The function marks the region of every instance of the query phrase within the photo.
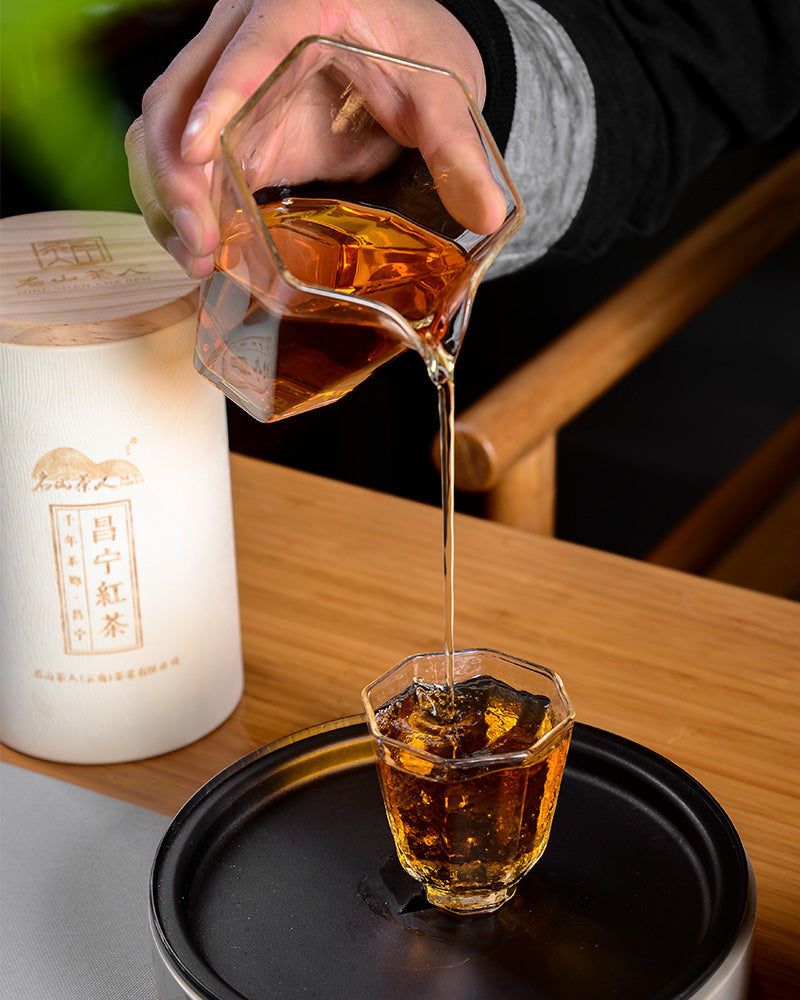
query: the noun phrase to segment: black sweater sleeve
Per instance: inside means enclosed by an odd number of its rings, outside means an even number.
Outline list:
[[[725,150],[764,139],[784,128],[800,110],[800,0],[541,0],[540,4],[564,26],[587,65],[596,93],[597,143],[590,185],[578,216],[558,248],[561,252],[590,254],[602,250],[615,236],[628,232],[650,232],[663,223],[688,181]]]
[[[597,126],[595,154],[589,185],[578,214],[555,249],[571,256],[590,256],[603,250],[620,235],[651,232],[664,222],[687,183],[725,150],[763,140],[785,128],[800,112],[800,0],[536,0],[564,28],[585,63],[594,88]],[[492,0],[446,0],[447,6],[474,32],[460,12],[466,6],[493,8]],[[513,69],[500,62],[496,72],[513,78]]]

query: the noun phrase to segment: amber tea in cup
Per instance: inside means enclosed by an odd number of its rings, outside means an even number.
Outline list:
[[[561,679],[552,671],[491,649],[456,650],[450,672],[444,652],[411,656],[364,689],[362,696],[375,749],[384,803],[400,861],[406,871],[421,883],[430,903],[459,915],[493,912],[513,896],[518,882],[537,862],[547,845],[572,732],[574,712]]]

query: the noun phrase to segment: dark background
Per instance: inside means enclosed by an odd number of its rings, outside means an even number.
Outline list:
[[[800,401],[800,239],[794,240],[675,336],[651,358],[564,430],[560,437],[557,534],[563,538],[635,557],[643,556],[662,534],[796,409]],[[16,79],[4,73],[2,169],[2,215],[64,208],[136,211],[127,184],[121,137],[138,112],[145,87],[203,22],[205,3],[130,1],[90,16],[77,1],[66,25],[63,78],[46,63],[59,25],[47,20],[3,24],[5,54],[14,51]],[[665,230],[651,236],[624,241],[591,263],[545,260],[516,275],[483,283],[456,370],[456,404],[459,410],[586,312],[705,215],[800,141],[800,121],[758,148],[729,153],[695,182]],[[429,453],[438,425],[435,393],[419,358],[407,354],[379,371],[346,399],[322,410],[272,425],[261,425],[231,405],[228,409],[231,449],[438,505],[440,483]],[[46,147],[48,127],[64,148],[57,166],[31,152]],[[93,100],[82,100],[68,82],[77,72]],[[461,495],[459,509],[477,514],[480,499]],[[81,133],[91,112],[92,140],[82,143]],[[49,93],[43,81],[45,64],[51,79]]]

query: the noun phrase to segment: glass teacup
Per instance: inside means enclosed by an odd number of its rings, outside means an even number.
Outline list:
[[[420,654],[407,658],[364,689],[362,696],[375,749],[386,812],[402,867],[422,884],[429,901],[437,907],[463,915],[495,911],[513,896],[519,881],[542,856],[548,841],[573,727],[574,711],[562,682],[553,671],[491,649],[455,650],[451,688],[445,653]]]

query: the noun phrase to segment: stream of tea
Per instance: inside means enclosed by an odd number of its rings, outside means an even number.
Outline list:
[[[447,710],[452,715],[455,711],[455,640],[454,635],[455,617],[454,570],[454,453],[453,447],[454,431],[454,379],[453,364],[452,359],[446,368],[439,364],[436,369],[429,362],[429,372],[437,388],[440,432],[440,445],[443,557],[444,650],[446,665],[447,689]],[[434,377],[434,369],[440,373],[438,377]]]
[[[333,323],[313,289],[320,286],[391,306],[413,330],[416,346],[437,389],[440,422],[443,529],[444,640],[450,708],[454,707],[454,550],[453,411],[455,359],[446,346],[454,303],[464,298],[473,266],[461,246],[402,216],[361,203],[295,196],[273,200],[265,194],[258,205],[262,219],[286,267],[307,289],[285,289],[275,273],[259,261],[260,243],[243,211],[232,214],[223,233],[214,275],[205,282],[200,304],[197,358],[201,370],[236,399],[256,399],[256,411],[268,422],[323,405],[343,396],[371,371],[410,346],[359,310],[341,310]],[[293,299],[291,306],[281,300],[281,294]]]

